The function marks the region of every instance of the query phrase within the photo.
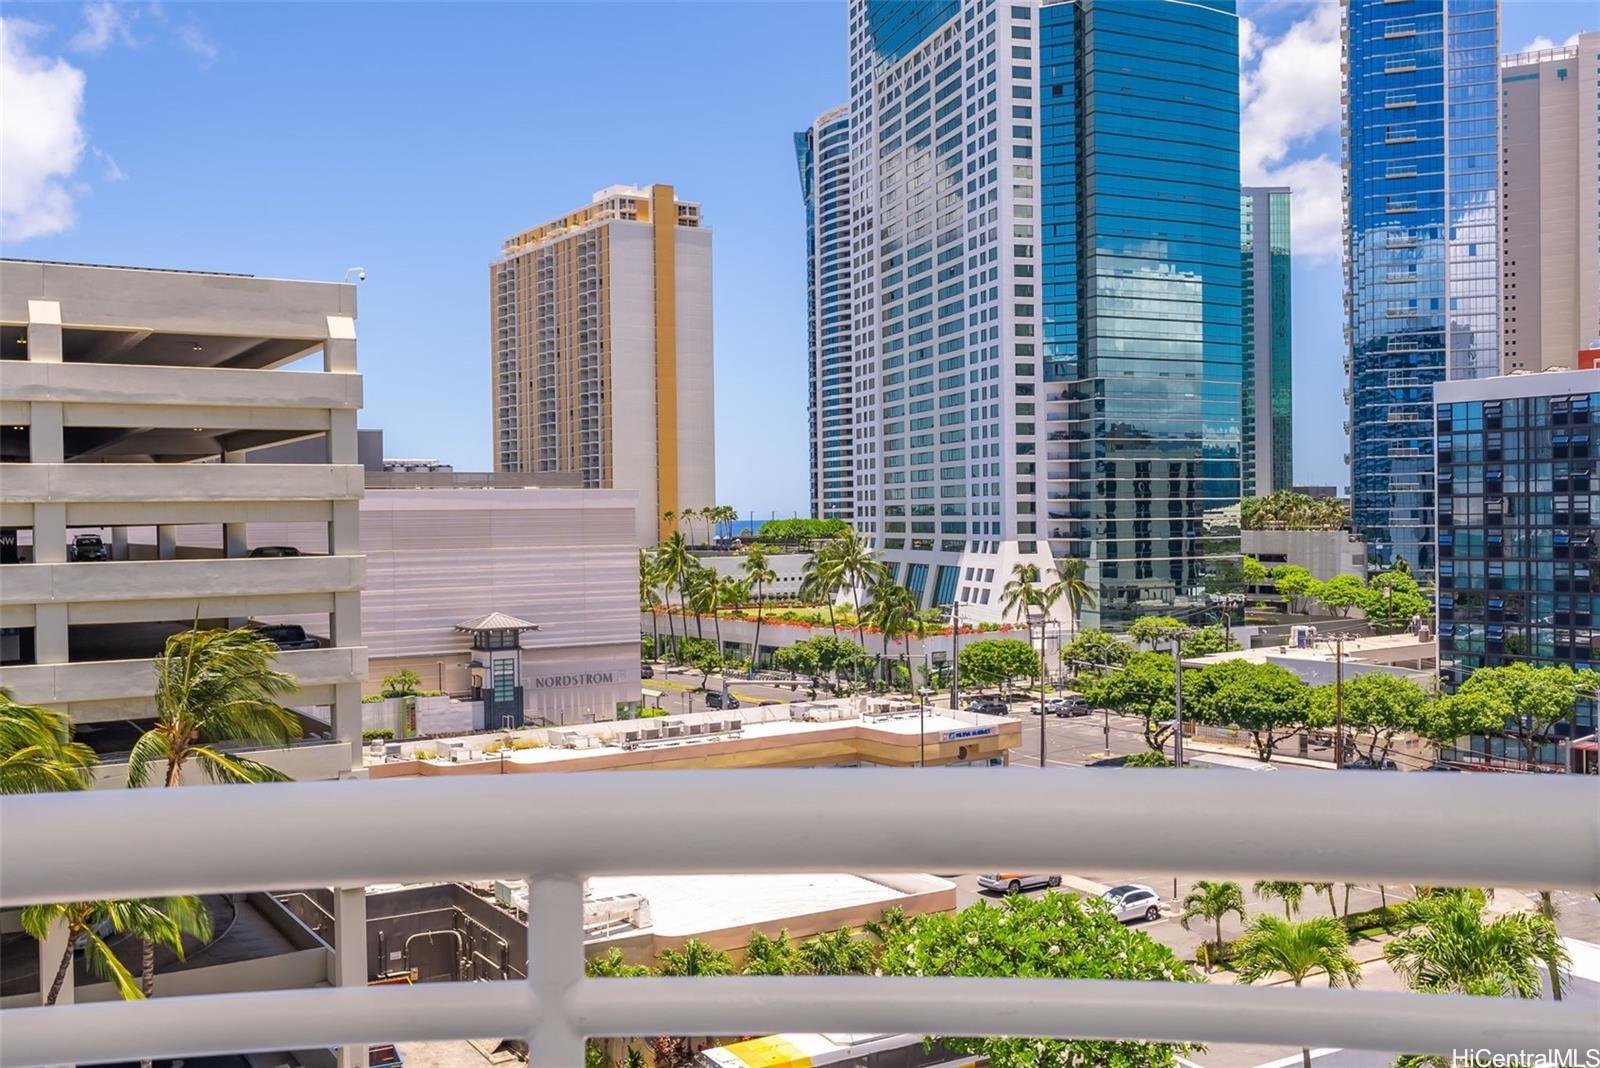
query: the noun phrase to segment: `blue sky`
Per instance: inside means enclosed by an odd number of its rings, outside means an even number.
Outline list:
[[[360,357],[367,384],[363,425],[384,427],[390,455],[436,456],[469,470],[490,465],[487,266],[505,236],[578,205],[609,183],[673,182],[683,197],[700,201],[714,233],[719,499],[749,513],[803,511],[807,494],[803,224],[790,134],[845,97],[845,16],[843,3],[5,5],[3,238],[5,255],[338,280],[352,264],[369,271],[360,293]],[[1338,259],[1338,4],[1294,0],[1244,0],[1245,180],[1296,186],[1295,336],[1297,480],[1343,484],[1341,286]],[[1506,51],[1553,42],[1600,23],[1590,2],[1505,0],[1501,33]]]

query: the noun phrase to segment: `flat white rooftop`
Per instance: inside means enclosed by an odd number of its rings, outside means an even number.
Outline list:
[[[587,891],[594,898],[637,893],[649,900],[653,932],[661,936],[684,936],[735,927],[778,926],[796,917],[865,905],[888,907],[909,896],[952,889],[954,884],[930,874],[902,874],[881,876],[825,873],[596,877],[587,880]]]

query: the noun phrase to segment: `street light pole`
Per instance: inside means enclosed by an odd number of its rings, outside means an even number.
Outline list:
[[[952,710],[959,708],[959,688],[960,684],[959,663],[960,607],[960,601],[952,601],[951,605],[952,629],[952,665],[951,706]]]
[[[1335,723],[1334,756],[1335,770],[1342,770],[1345,762],[1344,751],[1342,687],[1343,678],[1342,665],[1342,649],[1344,637],[1342,632],[1335,635],[1336,660],[1335,701]]]
[[[1174,745],[1174,765],[1179,768],[1183,768],[1183,730],[1182,673],[1183,669],[1181,649],[1181,633],[1173,637],[1173,652],[1175,664],[1175,722]]]

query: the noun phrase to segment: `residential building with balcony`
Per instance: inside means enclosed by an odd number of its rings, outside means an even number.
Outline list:
[[[237,625],[287,613],[305,619],[305,633],[281,650],[277,663],[299,686],[292,701],[306,723],[309,740],[291,750],[257,754],[299,779],[349,775],[360,743],[360,685],[367,668],[360,599],[366,571],[358,531],[363,484],[355,431],[363,384],[356,365],[355,286],[223,274],[6,260],[0,262],[0,526],[5,530],[0,680],[16,699],[70,713],[80,738],[107,755],[123,752],[154,714],[152,661],[168,636],[194,625]],[[291,557],[257,555],[265,527],[286,521],[307,524],[322,533],[317,552]],[[306,462],[245,463],[253,449],[296,440],[307,443]],[[100,776],[118,786],[124,764],[106,759]],[[320,351],[322,369],[285,367]]]
[[[1500,62],[1501,147],[1500,185],[1503,234],[1502,329],[1504,372],[1572,369],[1580,366],[1579,353],[1600,338],[1600,32],[1587,32],[1565,47],[1503,56]]]
[[[850,203],[849,108],[841,106],[823,113],[810,127],[793,135],[806,220],[808,351],[808,413],[810,444],[811,509],[814,517],[853,519],[854,445],[852,405]]]
[[[1242,303],[1242,496],[1257,497],[1293,489],[1293,379],[1290,210],[1292,191],[1285,187],[1248,187],[1241,190],[1240,228],[1242,255],[1241,299]]]
[[[1437,585],[1441,684],[1453,688],[1478,668],[1518,662],[1592,669],[1600,657],[1600,580],[1596,576],[1596,503],[1600,398],[1600,369],[1523,374],[1442,384],[1435,391],[1439,508]],[[1488,738],[1487,756],[1520,759],[1515,738]],[[1577,737],[1595,733],[1594,703],[1584,701],[1578,710]]]
[[[1141,615],[1202,610],[1207,574],[1238,555],[1241,382],[1238,24],[1231,0],[1126,5],[1096,0],[998,5],[976,0],[913,4],[855,0],[849,11],[856,522],[922,605],[961,604],[969,619],[999,619],[1001,590],[1017,563],[1037,564],[1048,582],[1059,557],[1083,558],[1095,597],[1084,623],[1118,629]]]
[[[1500,368],[1498,55],[1498,0],[1344,0],[1343,117],[1346,336],[1353,521],[1379,565],[1386,567],[1403,557],[1420,579],[1433,576],[1435,506],[1432,463],[1432,389],[1436,382],[1495,375]]]
[[[494,471],[537,475],[560,473],[577,476],[584,487],[631,490],[638,494],[637,542],[651,546],[670,532],[661,515],[715,503],[711,305],[712,231],[703,225],[700,205],[677,199],[670,184],[646,187],[612,186],[597,192],[590,204],[507,239],[489,270]]]

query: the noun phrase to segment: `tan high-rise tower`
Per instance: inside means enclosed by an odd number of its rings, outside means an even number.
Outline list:
[[[1577,367],[1577,353],[1600,335],[1600,32],[1587,32],[1566,47],[1506,56],[1501,60],[1501,179],[1503,222],[1503,365],[1505,372]]]
[[[702,225],[699,205],[678,201],[671,186],[657,184],[646,189],[615,185],[596,193],[590,205],[509,238],[490,270],[495,471],[573,474],[585,486],[636,490],[639,495],[639,543],[652,545],[669,532],[660,515],[715,502],[711,293],[711,231]]]

